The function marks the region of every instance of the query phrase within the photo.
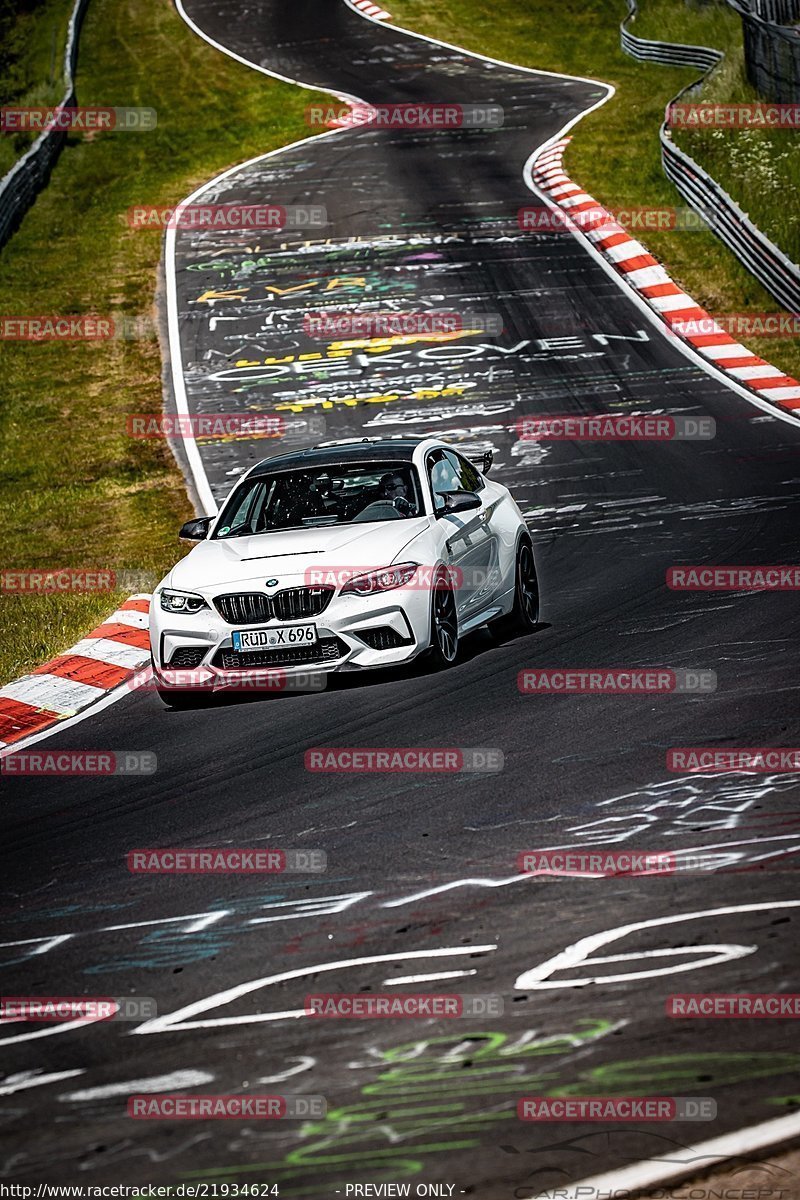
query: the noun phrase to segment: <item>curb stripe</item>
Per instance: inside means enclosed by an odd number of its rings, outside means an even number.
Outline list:
[[[355,7],[374,19],[379,20],[390,20],[391,17],[389,13],[372,2],[372,0],[354,0]]]
[[[571,138],[565,137],[550,146],[533,164],[533,181],[543,192],[571,217],[591,207],[597,208],[597,216],[575,223],[577,230],[591,242],[671,329],[673,334],[691,345],[734,381],[782,408],[791,411],[800,410],[800,382],[758,356],[715,325],[714,319],[672,281],[657,260],[597,202],[565,174],[562,162],[563,154]],[[697,327],[713,331],[695,334],[682,332],[680,324],[691,321],[703,323]]]
[[[27,704],[3,698],[0,701],[0,736],[5,744],[18,740],[42,729],[60,718],[60,714],[50,710],[34,708]]]
[[[0,688],[0,751],[5,752],[17,742],[69,718],[103,699],[149,662],[149,633],[147,628],[150,603],[150,596],[137,595],[129,598],[103,623],[69,649],[26,675]]]
[[[33,675],[45,674],[109,689],[119,685],[129,673],[125,668],[76,654],[61,656],[34,670]]]
[[[150,602],[150,597],[141,595],[132,597],[121,605],[119,611],[137,611],[145,614],[149,614]]]
[[[743,357],[718,360],[718,365],[733,374],[737,374],[738,368],[760,366],[766,367],[769,365],[765,361],[754,356]]]
[[[148,656],[142,648],[128,646],[121,642],[105,638],[94,638],[90,637],[75,644],[71,649],[71,654],[98,661],[105,664],[124,668],[137,669]]]
[[[47,707],[51,711],[70,715],[75,711],[86,706],[101,696],[104,689],[90,684],[77,682],[48,673],[44,675],[32,675],[24,676],[0,690],[0,697],[28,703],[35,708]]]
[[[100,626],[93,632],[92,637],[107,638],[127,645],[149,650],[149,633],[146,629],[130,627],[120,623],[107,623]]]

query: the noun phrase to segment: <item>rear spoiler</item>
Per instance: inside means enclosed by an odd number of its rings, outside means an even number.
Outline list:
[[[490,450],[478,456],[468,456],[470,462],[471,462],[482,471],[483,474],[488,474],[493,464],[493,450]]]

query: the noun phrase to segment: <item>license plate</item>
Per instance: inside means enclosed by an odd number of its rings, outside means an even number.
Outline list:
[[[249,651],[282,647],[293,647],[314,644],[318,641],[316,625],[312,624],[267,629],[240,631],[234,631],[232,635],[233,649],[237,651]]]

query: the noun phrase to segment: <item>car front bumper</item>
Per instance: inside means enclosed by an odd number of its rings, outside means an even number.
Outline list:
[[[430,593],[427,588],[403,587],[371,596],[341,595],[338,591],[320,615],[286,622],[271,620],[254,624],[231,624],[214,608],[212,596],[204,595],[209,607],[195,614],[177,614],[161,609],[157,588],[151,608],[150,633],[156,679],[160,686],[181,686],[179,676],[189,670],[200,678],[230,682],[238,675],[277,670],[290,676],[321,672],[331,673],[387,667],[410,662],[430,645]],[[232,637],[235,630],[275,629],[308,624],[316,625],[318,641],[309,645],[244,652],[234,651]],[[225,594],[221,588],[215,594]]]

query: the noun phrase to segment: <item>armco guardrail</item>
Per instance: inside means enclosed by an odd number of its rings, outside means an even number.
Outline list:
[[[50,171],[67,137],[66,131],[53,129],[42,132],[33,144],[0,181],[0,248],[4,245],[47,181]],[[88,0],[75,0],[69,23],[64,62],[64,94],[60,107],[72,107],[75,103],[74,75],[77,58],[78,34]]]
[[[791,261],[758,229],[724,189],[693,159],[675,144],[666,119],[659,129],[663,170],[669,179],[715,233],[769,292],[790,312],[800,311],[800,267]],[[636,0],[628,0],[628,14],[620,27],[621,44],[624,51],[636,59],[666,65],[686,65],[700,68],[705,76],[724,56],[720,51],[706,47],[673,44],[637,38],[625,27],[638,11]],[[666,109],[699,85],[699,80],[681,90]]]
[[[750,4],[737,0],[727,0],[728,5],[739,13],[742,21],[745,61],[748,78],[759,94],[775,102],[797,103],[800,99],[800,0],[751,0]]]

